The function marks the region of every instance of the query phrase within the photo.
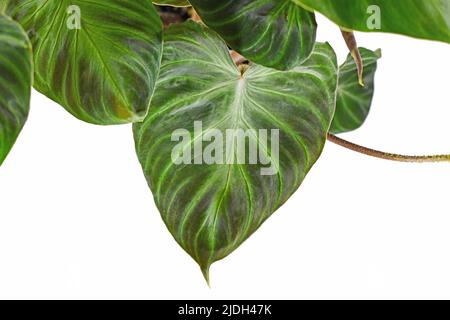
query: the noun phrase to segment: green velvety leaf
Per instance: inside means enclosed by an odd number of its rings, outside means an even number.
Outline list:
[[[153,0],[153,3],[159,5],[164,5],[178,7],[185,7],[190,6],[190,5],[189,1],[183,0]]]
[[[193,0],[190,1],[205,24],[216,31],[235,50],[251,61],[265,66],[283,70],[292,68],[300,63],[310,55],[314,45],[316,34],[316,24],[314,14],[305,10],[290,0],[264,0],[260,1],[248,0],[235,1],[223,0],[212,1],[208,0]]]
[[[329,44],[318,44],[308,61],[290,71],[284,72],[255,65],[236,68],[223,41],[212,31],[192,21],[179,25],[172,25],[167,31],[161,73],[149,113],[143,123],[135,124],[134,129],[137,153],[157,205],[168,228],[176,240],[200,265],[206,277],[211,264],[232,252],[245,240],[276,210],[295,192],[322,151],[334,110],[335,91],[337,84],[337,66],[335,54]],[[232,143],[220,143],[221,136],[224,140],[228,129],[240,129],[249,134],[245,146],[257,146],[262,155],[251,165],[250,156],[237,161],[244,150],[232,147]],[[180,133],[189,134],[182,146],[172,135]],[[183,165],[173,160],[172,155],[183,154],[182,149],[186,157]],[[201,122],[203,130],[194,129],[194,122]],[[201,142],[204,148],[199,151],[192,152],[192,147],[199,148]],[[215,160],[209,157],[212,146],[218,147],[210,154],[215,156]],[[267,141],[259,130],[266,130]]]
[[[29,35],[33,45],[35,68],[35,88],[63,106],[79,119],[96,124],[118,124],[142,120],[147,112],[159,69],[162,50],[162,25],[157,13],[151,2],[147,0],[122,1],[118,0],[105,1],[101,0],[7,0],[6,12],[20,22]]]
[[[31,45],[25,33],[19,24],[4,15],[0,14],[0,165],[1,165],[15,142],[22,128],[26,121],[28,115],[32,81],[32,60]]]
[[[364,87],[359,84],[357,70],[357,66],[351,54],[349,54],[346,61],[339,69],[339,81],[337,93],[336,110],[332,123],[330,131],[333,133],[341,133],[351,131],[360,127],[366,119],[369,113],[374,93],[374,80],[377,67],[377,60],[382,56],[380,51],[374,52],[364,48],[359,48],[363,62],[364,68]]]
[[[309,8],[320,12],[342,27],[353,30],[395,33],[406,35],[418,38],[434,40],[450,43],[450,0],[444,0],[336,0],[292,0]]]

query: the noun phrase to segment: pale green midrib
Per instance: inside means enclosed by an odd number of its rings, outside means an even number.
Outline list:
[[[107,75],[109,79],[110,79],[113,86],[119,95],[120,99],[122,100],[123,106],[125,106],[126,107],[128,111],[130,111],[134,114],[135,111],[130,109],[128,101],[124,95],[124,94],[117,83],[116,79],[114,78],[109,66],[105,61],[103,56],[101,52],[95,43],[90,36],[86,29],[84,27],[83,31],[89,41],[94,48],[97,53],[98,57],[100,60],[105,69]]]
[[[227,157],[237,157],[235,152],[230,155],[226,154],[226,163],[228,164],[228,168],[227,177],[225,185],[220,194],[218,202],[213,205],[216,207],[214,214],[213,221],[212,225],[213,225],[212,231],[210,231],[210,244],[211,248],[209,256],[205,268],[208,268],[215,259],[216,233],[217,222],[220,209],[225,196],[225,194],[228,190],[231,172],[234,166],[229,163],[233,162]],[[242,124],[244,120],[243,118],[244,106],[244,100],[246,87],[246,83],[245,74],[236,82],[235,99],[232,104],[231,112],[234,116],[232,120],[234,127],[233,129],[238,129],[239,123]],[[230,235],[230,230],[228,230],[227,238],[229,239]],[[230,245],[229,240],[227,247]],[[241,167],[238,165],[239,169]]]
[[[232,114],[231,121],[235,130],[241,121],[244,101],[243,102],[245,87],[245,80],[242,78],[236,81],[235,95],[235,99],[231,105],[230,113]],[[210,234],[210,244],[213,248],[215,246],[215,225],[216,225],[221,203],[227,190],[232,167],[229,163],[231,163],[231,159],[229,159],[227,154],[226,162],[228,165],[228,169],[227,178],[225,186],[223,190],[219,196],[219,203],[215,205],[216,209],[215,210],[213,221],[213,230]],[[182,239],[183,230],[188,218],[196,203],[193,200],[185,215],[179,227],[180,239]],[[191,148],[196,140],[200,139],[200,136],[196,136],[193,140],[190,145],[186,147]],[[204,219],[206,220],[211,219],[207,215]],[[210,251],[214,253],[214,248]],[[235,154],[230,155],[234,158]],[[166,170],[164,170],[163,177],[165,174]],[[171,164],[168,168],[172,167]],[[209,260],[212,258],[210,256]],[[211,129],[212,127],[208,128]],[[204,188],[200,189],[203,190]],[[159,195],[159,189],[158,192]]]

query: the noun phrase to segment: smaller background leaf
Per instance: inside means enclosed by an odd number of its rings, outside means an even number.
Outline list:
[[[374,92],[374,80],[377,67],[377,61],[381,56],[381,50],[374,51],[363,48],[359,48],[363,60],[364,68],[364,79],[365,87],[361,86],[358,81],[358,77],[357,66],[351,54],[349,54],[346,61],[339,69],[339,83],[337,93],[336,110],[331,127],[330,132],[337,134],[354,130],[360,127],[365,121],[369,113],[373,98]]]
[[[450,0],[333,0],[293,0],[294,2],[321,13],[337,24],[345,29],[367,32],[384,32],[401,34],[417,38],[441,41],[450,43]]]
[[[286,70],[294,68],[310,56],[315,43],[317,26],[314,13],[305,9],[297,3],[290,0],[257,0],[241,0],[237,1],[223,0],[190,0],[191,3],[205,24],[216,32],[236,51],[249,60],[260,65],[281,70]]]
[[[121,124],[142,120],[147,113],[159,69],[162,52],[162,23],[151,1],[145,0],[122,1],[118,0],[46,0],[6,0],[6,13],[20,23],[29,36],[33,48],[34,58],[34,88],[59,104],[76,117],[86,122],[103,125]]]
[[[15,142],[28,116],[32,81],[32,60],[31,45],[25,33],[20,25],[5,16],[0,14],[0,166]]]

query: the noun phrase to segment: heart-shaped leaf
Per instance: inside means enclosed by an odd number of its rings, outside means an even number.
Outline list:
[[[45,1],[35,0],[6,0],[6,12],[20,22],[29,35],[33,45],[35,68],[35,88],[60,104],[79,119],[96,124],[117,124],[138,121],[144,118],[147,112],[159,69],[162,50],[162,26],[158,15],[150,0],[123,1],[119,0],[49,0]]]
[[[351,54],[349,54],[346,61],[339,69],[339,81],[337,93],[336,110],[332,123],[330,131],[333,133],[341,133],[351,131],[360,127],[366,119],[369,113],[374,93],[374,80],[377,67],[377,61],[381,56],[381,51],[373,51],[363,48],[359,48],[364,68],[364,86],[360,85],[358,79],[357,66]]]
[[[188,22],[180,25],[173,25],[167,30],[161,71],[150,111],[144,122],[134,125],[136,149],[146,177],[164,221],[177,242],[197,261],[206,277],[211,264],[232,252],[296,191],[322,151],[333,113],[337,80],[337,64],[334,52],[328,44],[318,44],[308,60],[291,71],[284,72],[255,65],[236,67],[225,44],[213,31],[193,22]]]
[[[444,0],[336,0],[292,0],[298,3],[323,14],[342,27],[351,30],[381,32],[396,33],[414,37],[445,42],[450,43],[450,0]]]
[[[153,0],[153,4],[154,3],[158,5],[164,5],[178,7],[185,7],[190,6],[190,5],[189,1],[185,0]]]
[[[316,35],[316,24],[314,14],[304,9],[290,0],[264,0],[260,1],[248,0],[233,1],[225,0],[192,0],[191,3],[206,25],[213,29],[235,50],[251,61],[265,66],[283,70],[289,69],[299,64],[309,56],[313,48]]]
[[[28,116],[32,81],[32,60],[31,45],[25,33],[19,24],[4,15],[0,14],[0,165],[1,165],[15,142]]]

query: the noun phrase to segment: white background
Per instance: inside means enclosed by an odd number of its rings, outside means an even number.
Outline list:
[[[174,241],[160,218],[134,152],[131,126],[99,127],[78,121],[56,104],[38,93],[33,91],[31,113],[28,122],[12,152],[0,170],[0,298],[88,298],[186,299],[247,298],[260,299],[375,298],[450,298],[450,164],[401,164],[370,158],[328,143],[322,156],[297,193],[243,245],[226,259],[213,265],[211,270],[212,288],[208,288],[196,264]],[[358,34],[360,45],[383,50],[376,81],[376,95],[371,115],[363,128],[343,136],[353,141],[387,151],[412,154],[433,153],[450,153],[450,59],[450,45],[385,34]],[[332,42],[342,62],[347,54],[337,27],[323,18],[319,18],[319,40]]]

